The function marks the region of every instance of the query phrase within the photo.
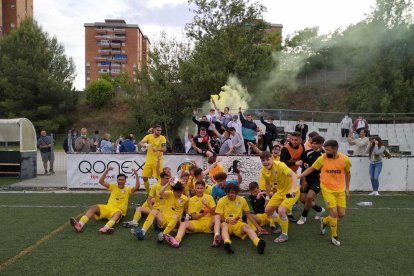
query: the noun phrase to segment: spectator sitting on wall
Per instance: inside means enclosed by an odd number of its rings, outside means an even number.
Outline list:
[[[201,120],[197,120],[195,116],[198,114],[197,110],[193,110],[193,119],[192,117],[193,122],[197,125],[198,129],[197,130],[197,134],[200,134],[200,130],[201,128],[205,128],[207,130],[210,126],[210,122],[208,120],[206,115],[203,115],[201,118]],[[209,135],[212,133],[208,133]]]
[[[185,153],[191,154],[195,154],[197,153],[193,147],[192,148],[192,143],[194,136],[193,134],[188,132],[188,126],[186,126],[185,131],[184,142],[185,140]]]
[[[175,153],[185,153],[185,151],[184,146],[180,137],[178,136],[176,136],[173,141],[172,148],[172,152]]]
[[[209,157],[213,155],[213,151],[212,146],[211,146],[209,137],[207,134],[206,128],[202,127],[200,129],[200,134],[194,137],[193,139],[192,146],[197,152],[197,153],[202,155],[205,157]]]
[[[301,136],[302,141],[306,141],[306,138],[308,130],[308,125],[303,121],[305,120],[300,120],[296,126],[295,127],[295,132],[298,132],[302,135]]]
[[[127,135],[121,145],[119,149],[120,152],[123,153],[132,153],[136,151],[136,149],[135,145],[133,141],[133,138],[129,135]]]
[[[88,134],[87,128],[82,128],[80,132],[81,136],[76,139],[75,144],[75,148],[76,152],[88,153],[91,152],[92,142],[88,137],[87,139],[87,132]]]
[[[368,136],[369,127],[368,124],[367,120],[366,120],[360,115],[353,123],[352,127],[354,132],[357,134],[356,137],[357,139],[359,135],[361,130],[365,130],[365,136]]]

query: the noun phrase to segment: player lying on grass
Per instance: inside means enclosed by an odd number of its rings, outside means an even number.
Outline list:
[[[300,192],[301,190],[300,199],[304,205],[304,209],[300,218],[296,223],[300,225],[305,223],[310,209],[312,208],[317,212],[315,218],[316,220],[320,220],[320,218],[326,210],[313,202],[320,191],[320,172],[321,171],[317,170],[302,178]],[[324,152],[323,148],[324,138],[318,135],[310,138],[311,142],[310,144],[311,148],[305,151],[301,158],[303,162],[302,168],[302,172],[312,165]]]
[[[268,152],[263,152],[260,156],[262,166],[261,175],[260,177],[264,179],[266,186],[266,200],[269,200],[264,211],[270,219],[275,219],[280,215],[280,225],[282,229],[282,232],[274,241],[278,243],[284,242],[288,240],[288,223],[289,223],[287,215],[288,211],[292,209],[292,207],[298,199],[300,194],[299,191],[299,186],[296,184],[297,180],[297,176],[285,163],[277,161],[273,161],[271,154]],[[273,183],[276,188],[277,192],[270,198],[272,187],[271,183]]]
[[[204,233],[215,233],[212,246],[215,247],[219,246],[221,241],[220,230],[220,217],[214,217],[216,205],[212,196],[204,193],[205,189],[205,181],[197,181],[195,185],[195,195],[189,199],[188,208],[188,213],[190,217],[190,220],[181,223],[177,233],[176,237],[170,240],[171,245],[178,248],[186,232],[187,231],[191,233],[201,232]]]
[[[139,190],[140,186],[139,178],[136,170],[132,170],[136,180],[134,187],[125,187],[126,179],[126,175],[122,174],[117,174],[117,184],[113,183],[107,183],[105,179],[109,171],[114,170],[110,165],[102,175],[99,180],[99,183],[110,191],[110,196],[107,204],[100,204],[91,206],[83,217],[78,221],[74,218],[70,218],[70,222],[76,232],[82,232],[84,226],[94,214],[96,220],[104,219],[108,219],[106,225],[99,229],[100,233],[112,234],[114,231],[113,225],[120,220],[126,213],[129,198],[135,191]]]
[[[297,177],[303,178],[316,170],[320,170],[320,179],[322,195],[327,207],[329,210],[329,216],[321,219],[321,233],[325,234],[327,225],[329,224],[331,231],[331,242],[336,246],[340,246],[340,242],[337,233],[337,229],[338,217],[341,218],[345,216],[346,204],[346,198],[349,194],[349,188],[351,175],[350,171],[351,165],[350,159],[345,155],[338,152],[338,142],[335,140],[328,140],[324,145],[325,153],[316,160],[311,167],[310,167]]]
[[[159,228],[164,229],[164,231],[159,233],[158,238],[159,243],[165,239],[170,244],[173,238],[170,234],[172,230],[176,227],[182,216],[184,211],[187,207],[188,202],[188,198],[183,194],[184,190],[184,185],[180,182],[174,183],[172,179],[165,184],[159,191],[159,195],[164,201],[161,210],[153,209],[147,218],[144,224],[142,229],[136,229],[133,233],[139,240],[143,240],[149,227],[155,219],[157,223]],[[171,187],[172,191],[166,191]]]
[[[278,217],[274,219],[270,219],[265,213],[265,207],[267,202],[265,198],[266,192],[260,191],[258,182],[251,182],[249,185],[250,194],[248,198],[250,205],[253,210],[252,217],[261,228],[256,228],[253,222],[249,220],[247,221],[254,231],[261,235],[266,234],[270,234],[266,230],[261,227],[268,225],[272,228],[274,233],[278,233],[275,226],[275,223],[280,223],[280,218]]]
[[[242,197],[237,195],[240,190],[239,185],[229,184],[225,186],[226,196],[221,198],[217,203],[216,214],[220,219],[221,223],[221,236],[224,242],[224,248],[228,254],[233,254],[234,252],[231,246],[230,236],[233,235],[243,239],[247,236],[251,239],[259,254],[263,254],[265,247],[265,240],[259,239],[255,231],[246,223],[242,222],[242,216],[244,212],[249,220],[251,220],[257,229],[261,229],[252,217],[247,201]]]

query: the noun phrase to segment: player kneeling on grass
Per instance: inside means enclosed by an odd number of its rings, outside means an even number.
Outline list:
[[[155,218],[157,222],[159,228],[164,229],[164,231],[159,233],[158,237],[158,241],[161,242],[165,240],[174,246],[177,245],[173,244],[174,238],[170,234],[180,220],[182,216],[184,211],[187,207],[188,199],[185,195],[183,195],[184,190],[184,186],[181,182],[173,183],[173,181],[169,181],[166,185],[162,186],[162,187],[159,193],[160,197],[164,199],[163,207],[162,207],[161,211],[153,209],[149,215],[141,230],[136,230],[135,234],[138,239],[143,240],[145,236],[147,230],[149,226],[147,223],[152,222]],[[172,191],[167,191],[171,185]]]
[[[282,229],[282,232],[274,241],[278,243],[284,242],[288,240],[288,220],[287,213],[297,201],[299,197],[299,186],[297,186],[297,176],[285,163],[273,160],[271,154],[268,152],[264,152],[260,155],[261,163],[262,163],[261,178],[266,182],[266,200],[269,200],[265,208],[265,212],[269,218],[275,220],[280,215],[280,225]],[[271,182],[276,186],[277,192],[270,198],[272,190]]]
[[[259,239],[255,231],[246,223],[245,224],[242,220],[243,211],[248,219],[252,221],[256,228],[260,228],[253,218],[246,200],[238,194],[240,190],[239,186],[234,184],[229,184],[225,186],[226,196],[221,198],[217,203],[216,212],[217,216],[219,216],[221,222],[221,236],[224,242],[224,248],[228,254],[233,254],[234,252],[231,247],[230,235],[234,235],[244,240],[247,235],[256,247],[259,254],[263,254],[265,246],[265,240]]]
[[[219,246],[221,241],[220,230],[220,218],[214,216],[215,210],[216,205],[212,196],[204,193],[205,189],[205,181],[197,181],[195,185],[195,195],[189,199],[188,208],[188,213],[190,217],[190,220],[181,223],[177,233],[176,237],[171,239],[171,243],[174,247],[178,247],[182,240],[184,236],[186,231],[193,233],[200,232],[207,233],[211,233],[214,231],[215,235],[214,237],[212,246],[215,247]]]
[[[136,179],[135,187],[125,187],[126,179],[126,175],[122,174],[117,174],[117,184],[113,183],[106,183],[105,179],[107,175],[113,168],[109,166],[100,178],[99,183],[110,191],[110,195],[107,205],[101,204],[91,206],[83,217],[78,222],[75,218],[71,218],[70,221],[76,232],[82,232],[84,226],[94,214],[96,220],[104,219],[108,219],[107,225],[99,229],[100,233],[112,234],[114,231],[113,225],[120,220],[126,213],[129,198],[131,194],[138,190],[140,186],[139,179],[136,169],[132,172]]]
[[[272,228],[273,232],[277,232],[276,231],[275,223],[280,223],[280,218],[278,217],[275,219],[270,219],[265,213],[265,207],[267,203],[265,198],[266,192],[260,191],[258,182],[251,182],[249,185],[250,194],[248,198],[250,205],[253,210],[252,217],[261,228],[255,228],[253,221],[248,220],[248,224],[260,235],[266,234],[270,234],[266,230],[261,227],[268,225]]]
[[[325,234],[327,225],[330,224],[331,234],[331,242],[336,246],[340,246],[340,242],[337,235],[337,229],[338,217],[341,218],[345,216],[346,204],[346,198],[349,194],[349,188],[351,175],[350,173],[351,163],[349,158],[345,155],[338,152],[338,142],[335,140],[328,140],[324,145],[325,153],[316,160],[313,165],[304,171],[299,177],[304,177],[316,170],[320,170],[320,179],[322,195],[329,211],[329,216],[321,219],[321,233]]]

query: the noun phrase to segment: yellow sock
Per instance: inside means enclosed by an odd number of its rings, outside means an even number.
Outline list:
[[[289,222],[287,216],[284,216],[286,217],[280,219],[280,223],[279,223],[281,227],[282,231],[282,233],[287,234],[288,232],[288,224]]]
[[[230,239],[226,239],[225,238],[224,243],[228,243],[231,244],[231,240]]]
[[[83,225],[85,225],[89,220],[89,218],[88,217],[84,215],[85,216],[82,216],[79,222]]]
[[[148,216],[144,223],[142,228],[146,231],[147,231],[154,221],[155,219],[155,215],[151,212]]]
[[[169,234],[175,227],[177,223],[177,219],[171,219],[168,223],[166,227],[163,232],[163,234]]]
[[[150,187],[149,181],[147,180],[148,181],[144,181],[144,186],[147,193],[149,193]]]
[[[256,245],[256,248],[260,240],[257,236],[253,241],[252,239],[252,241],[255,247]]]
[[[278,224],[280,225],[281,221],[280,217],[275,217],[277,218],[272,219],[273,223],[273,225]]]
[[[140,219],[142,215],[140,211],[136,211],[134,214],[133,219],[131,220],[138,222],[139,222]]]
[[[113,220],[109,220],[105,226],[109,227],[107,228],[112,228],[116,222]]]
[[[174,238],[179,242],[181,242],[182,238],[182,236],[178,235]]]
[[[337,220],[338,222],[337,218],[335,218],[331,217],[330,219],[330,223],[331,235],[332,237],[336,237],[337,235]]]
[[[329,224],[330,222],[330,218],[332,217],[328,216],[324,218],[323,219],[323,223],[325,224]]]

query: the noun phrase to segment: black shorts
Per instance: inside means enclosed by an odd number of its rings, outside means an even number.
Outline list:
[[[314,191],[317,195],[319,193],[321,189],[320,186],[320,182],[319,180],[315,180],[309,181],[307,179],[307,187],[304,189],[301,188],[301,193],[307,194],[310,190]]]

